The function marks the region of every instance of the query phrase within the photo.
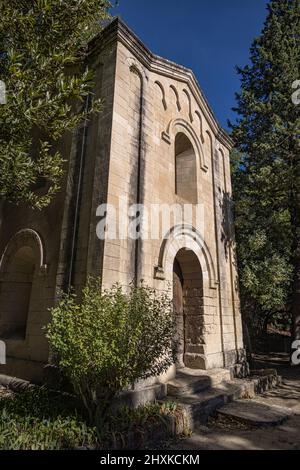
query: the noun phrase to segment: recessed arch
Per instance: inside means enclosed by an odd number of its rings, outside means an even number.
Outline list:
[[[170,91],[171,89],[175,97],[177,109],[180,113],[181,110],[181,105],[179,95],[177,90],[175,86],[174,85],[170,85]]]
[[[181,118],[177,118],[170,121],[167,127],[166,131],[162,132],[162,139],[170,145],[175,141],[176,134],[179,132],[184,132],[191,141],[193,145],[196,155],[198,162],[199,160],[200,167],[203,171],[207,172],[208,168],[203,150],[197,134],[189,122]]]
[[[203,123],[201,113],[197,110],[196,109],[195,113],[197,116],[199,120],[200,128],[200,138],[202,143],[202,145],[205,141],[203,133]]]
[[[208,136],[210,143],[211,148],[211,152],[212,152],[213,146],[213,139],[212,135],[210,131],[206,130],[206,135]]]
[[[13,236],[8,243],[5,248],[0,261],[0,281],[2,275],[4,275],[7,271],[10,263],[17,250],[25,246],[29,247],[33,250],[36,261],[37,259],[39,269],[43,272],[46,268],[46,256],[45,251],[44,244],[41,237],[35,230],[31,229],[22,229]]]
[[[0,268],[0,336],[9,339],[25,339],[26,335],[27,325],[32,299],[33,286],[37,284],[37,279],[41,272],[45,267],[45,254],[43,244],[41,238],[38,233],[30,229],[26,229],[20,231],[12,237],[5,249],[1,259]]]
[[[141,78],[142,82],[146,83],[148,80],[149,79],[147,74],[145,70],[134,57],[128,57],[126,61],[129,68],[131,72],[136,73]]]
[[[160,89],[161,95],[162,104],[165,111],[166,109],[167,111],[167,105],[165,93],[165,90],[162,84],[157,80],[153,83]]]
[[[225,158],[225,154],[220,144],[217,143],[216,148],[217,151],[221,160],[224,160]]]
[[[192,123],[194,119],[193,117],[192,108],[192,102],[190,94],[186,89],[183,89],[183,92],[187,98],[188,102],[189,112],[189,118],[191,122]]]
[[[213,136],[210,131],[207,130],[206,133],[207,134],[209,138],[210,150],[211,155],[210,155],[214,173],[219,173],[220,169],[220,155],[218,151],[215,138]]]
[[[175,190],[175,194],[186,201],[192,204],[197,204],[198,200],[197,183],[197,168],[196,155],[192,143],[185,133],[180,132],[176,134],[175,141]]]

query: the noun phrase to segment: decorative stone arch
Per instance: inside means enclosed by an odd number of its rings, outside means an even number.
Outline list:
[[[203,150],[196,132],[189,122],[181,118],[177,118],[170,121],[168,125],[166,130],[162,134],[162,139],[170,145],[175,141],[176,134],[179,132],[183,133],[189,138],[193,145],[195,152],[197,160],[200,164],[200,168],[207,173],[208,167]]]
[[[192,106],[192,102],[191,97],[189,93],[186,89],[183,89],[183,92],[186,97],[187,97],[189,109],[189,116],[191,123],[193,122],[194,118],[193,119]]]
[[[216,139],[214,135],[208,130],[206,130],[206,134],[208,137],[208,141],[210,145],[210,149],[211,155],[210,155],[212,167],[213,175],[220,171],[219,170],[220,159],[220,155],[218,151]],[[216,185],[215,176],[213,176],[214,180],[214,184]]]
[[[158,260],[158,264],[155,270],[155,279],[170,280],[169,278],[173,271],[173,265],[176,255],[181,249],[186,248],[192,250],[195,254],[201,266],[204,286],[214,291],[214,296],[218,284],[215,267],[208,247],[203,238],[195,228],[188,224],[179,224],[171,229],[166,236],[161,246]]]
[[[179,95],[177,90],[175,86],[174,85],[170,85],[170,91],[171,89],[174,95],[176,100],[176,104],[178,112],[182,111],[181,110],[181,107]]]
[[[200,128],[200,136],[202,144],[205,142],[205,141],[203,133],[203,124],[202,117],[200,111],[196,110],[195,113],[197,116],[199,120]]]
[[[214,140],[212,135],[210,131],[208,130],[206,130],[206,134],[210,143],[211,149],[211,157],[213,154]]]
[[[0,280],[7,272],[10,264],[13,258],[17,251],[25,246],[31,248],[38,263],[39,273],[44,274],[47,268],[46,261],[46,257],[44,245],[41,237],[35,230],[31,229],[22,229],[13,236],[7,244],[0,261]]]
[[[223,181],[225,194],[227,193],[227,183],[226,179],[225,160],[225,154],[220,144],[217,144],[216,146],[216,150],[218,153],[221,165],[223,177]]]
[[[160,89],[161,95],[161,99],[164,110],[167,110],[167,103],[166,99],[165,90],[163,86],[160,81],[157,80],[153,83]]]
[[[148,83],[149,78],[145,70],[134,57],[131,57],[126,60],[126,61],[129,68],[131,72],[136,73],[140,78],[144,85],[147,81]]]

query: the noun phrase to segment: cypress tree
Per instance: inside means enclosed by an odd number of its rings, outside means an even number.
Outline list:
[[[241,80],[241,91],[236,96],[238,105],[234,109],[238,115],[236,123],[231,125],[237,148],[233,155],[234,193],[236,204],[236,220],[242,304],[248,318],[257,314],[265,325],[278,314],[284,314],[283,320],[287,325],[291,317],[292,335],[294,339],[300,339],[300,142],[300,96],[299,90],[300,70],[300,0],[271,0],[268,5],[268,15],[261,34],[251,45],[249,65],[238,69]]]

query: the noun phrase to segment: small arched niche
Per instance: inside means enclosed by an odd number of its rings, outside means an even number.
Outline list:
[[[36,261],[34,252],[32,248],[27,246],[18,249],[11,260],[10,264],[4,278],[1,283],[0,288],[0,337],[8,339],[25,339],[26,333],[28,315],[30,304],[33,281],[36,267]]]
[[[175,141],[175,192],[177,196],[192,204],[197,204],[197,178],[196,155],[192,144],[188,137],[183,133],[179,132],[176,136]]]

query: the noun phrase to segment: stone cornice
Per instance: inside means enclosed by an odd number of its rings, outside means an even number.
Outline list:
[[[151,72],[185,83],[189,88],[215,136],[215,138],[229,150],[233,147],[234,143],[226,131],[222,129],[217,120],[203,93],[199,84],[192,70],[166,59],[160,57],[152,53],[132,31],[128,27],[121,19],[116,18],[103,30],[101,34],[94,39],[90,44],[90,52],[93,56],[99,49],[102,49],[113,43],[118,42],[122,43],[136,58],[147,69]]]

